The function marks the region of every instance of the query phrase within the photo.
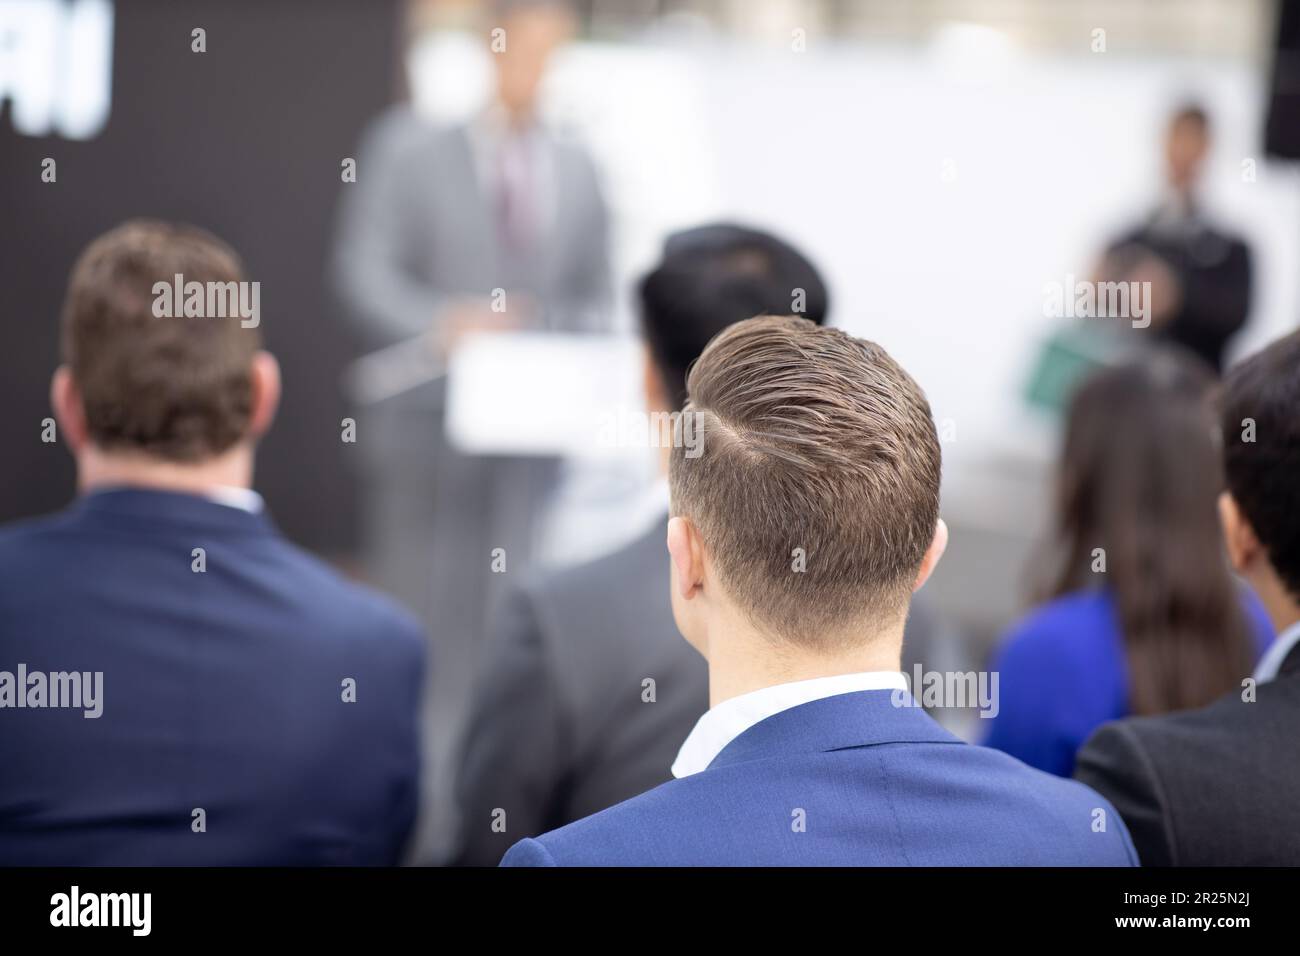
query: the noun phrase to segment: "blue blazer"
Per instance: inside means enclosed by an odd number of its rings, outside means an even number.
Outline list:
[[[397,862],[414,817],[417,794],[417,712],[425,643],[416,622],[387,601],[346,581],[280,537],[266,517],[185,494],[117,489],[90,495],[57,515],[0,530],[0,672],[102,672],[102,714],[88,719],[82,709],[0,708],[0,865],[389,864]],[[206,550],[206,572],[192,571],[194,548]],[[346,679],[355,680],[355,702],[344,702]]]
[[[1000,749],[1034,767],[1061,776],[1072,776],[1077,750],[1101,724],[1130,716],[1128,667],[1125,647],[1112,594],[1100,589],[1065,595],[1036,608],[1012,630],[997,652],[989,669],[999,674],[999,712],[986,721],[984,745]],[[1256,661],[1273,639],[1273,631],[1264,608],[1253,593],[1243,587],[1243,606],[1254,640]]]
[[[1080,784],[1042,774],[1001,753],[964,743],[944,730],[917,706],[894,706],[892,691],[865,691],[825,698],[780,712],[741,733],[701,773],[669,782],[630,800],[545,835],[516,843],[501,862],[506,866],[589,865],[760,866],[1137,865],[1136,855],[1122,820],[1102,797]]]

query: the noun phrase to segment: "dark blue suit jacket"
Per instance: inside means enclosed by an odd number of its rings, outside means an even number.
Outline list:
[[[417,715],[425,646],[418,625],[391,603],[346,581],[280,537],[266,517],[189,495],[125,489],[94,493],[53,517],[13,525],[0,533],[0,670],[102,672],[102,716],[87,719],[79,709],[0,708],[0,864],[87,865],[285,864],[389,864],[397,862],[413,821],[417,797]],[[206,549],[206,572],[192,571],[194,548]],[[344,702],[346,679],[355,680],[355,702]]]
[[[918,707],[895,707],[891,691],[865,691],[826,698],[783,711],[753,726],[730,743],[703,772],[668,783],[614,807],[537,838],[521,841],[508,852],[501,865],[920,865],[1137,865],[1136,856],[1121,818],[1104,799],[1086,787],[1036,771],[999,752],[965,744],[941,728]]]

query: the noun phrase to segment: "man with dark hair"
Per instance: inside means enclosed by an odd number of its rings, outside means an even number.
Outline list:
[[[135,220],[92,241],[72,270],[63,317],[63,365],[54,374],[51,391],[59,438],[76,458],[79,500],[58,515],[14,525],[0,532],[0,864],[85,865],[253,865],[390,864],[398,862],[416,811],[418,773],[417,716],[423,672],[423,636],[414,620],[379,596],[349,584],[278,536],[251,484],[255,444],[271,425],[280,391],[278,363],[260,347],[259,285],[246,281],[234,251],[201,229]]]
[[[676,410],[685,405],[687,371],[713,336],[735,321],[761,314],[797,314],[823,325],[829,312],[829,294],[814,265],[800,252],[769,233],[729,223],[717,223],[675,233],[666,240],[661,263],[641,280],[638,291],[641,308],[641,326],[663,394],[656,404]]]
[[[627,545],[599,560],[529,578],[512,592],[495,621],[465,741],[458,785],[462,863],[494,866],[512,843],[603,809],[668,780],[676,751],[708,703],[705,664],[677,636],[672,617],[662,530],[667,519],[667,487],[663,487],[645,530]],[[825,321],[829,294],[815,267],[798,251],[769,233],[721,222],[677,233],[665,243],[662,260],[639,284],[640,317],[647,348],[644,378],[647,407],[653,415],[679,412],[684,401],[686,372],[711,338],[732,323],[764,312],[801,312],[817,323]],[[661,446],[665,468],[669,448]]]
[[[502,865],[1131,865],[1135,860],[1121,821],[1095,793],[1070,781],[1050,777],[995,751],[966,745],[934,723],[908,694],[899,663],[910,594],[924,584],[946,547],[947,531],[939,516],[940,447],[928,403],[917,384],[877,345],[799,318],[762,316],[736,323],[716,336],[689,373],[687,406],[704,440],[700,455],[674,446],[670,463],[671,515],[667,531],[673,611],[679,631],[708,662],[710,707],[686,740],[672,768],[676,780],[571,825],[513,846]]]
[[[1105,794],[1124,817],[1144,865],[1203,866],[1300,865],[1300,693],[1300,458],[1300,331],[1279,340],[1234,368],[1225,381],[1221,402],[1221,428],[1227,489],[1220,495],[1220,516],[1230,561],[1260,597],[1279,636],[1243,688],[1200,710],[1110,723],[1100,728],[1078,754],[1076,777]]]

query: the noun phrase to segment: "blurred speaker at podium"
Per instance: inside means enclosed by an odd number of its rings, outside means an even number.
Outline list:
[[[435,122],[407,103],[381,114],[364,134],[357,155],[357,181],[341,203],[333,261],[334,283],[349,319],[371,350],[368,379],[399,383],[358,413],[358,430],[365,434],[361,476],[363,556],[368,578],[423,616],[433,643],[431,677],[426,696],[425,807],[417,842],[420,859],[437,862],[450,823],[441,816],[449,804],[449,757],[464,712],[479,640],[503,575],[490,573],[493,554],[503,554],[511,576],[527,570],[536,552],[541,522],[561,476],[557,456],[469,453],[446,439],[446,360],[467,337],[495,332],[595,332],[609,326],[611,302],[606,207],[589,153],[545,123],[538,103],[549,58],[575,32],[575,12],[562,0],[501,0],[478,8],[449,6],[481,44],[493,81],[488,99],[465,122]],[[499,388],[522,408],[540,397],[515,393],[504,375]]]

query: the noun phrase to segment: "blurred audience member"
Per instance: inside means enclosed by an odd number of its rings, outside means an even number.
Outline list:
[[[673,613],[681,635],[708,660],[710,707],[691,732],[672,767],[675,780],[564,828],[514,844],[502,865],[1132,865],[1134,853],[1118,817],[1101,833],[1092,827],[1097,807],[1110,807],[1089,789],[1033,770],[997,751],[966,745],[935,723],[910,696],[899,666],[910,594],[924,584],[944,550],[948,532],[939,517],[940,447],[929,405],[916,383],[880,347],[800,318],[759,317],[735,324],[716,336],[689,373],[686,415],[698,416],[705,447],[697,457],[674,447],[670,469],[672,512],[667,531]]]
[[[1222,367],[1226,343],[1247,322],[1251,301],[1252,265],[1250,247],[1239,237],[1218,228],[1208,220],[1197,195],[1204,162],[1211,143],[1209,117],[1201,107],[1190,104],[1173,113],[1165,139],[1167,192],[1145,222],[1111,244],[1099,268],[1099,281],[1148,282],[1151,326],[1161,338],[1188,348],[1217,370]]]
[[[80,497],[67,511],[0,531],[0,688],[5,729],[0,742],[0,863],[57,865],[316,864],[395,864],[412,827],[417,804],[419,692],[423,677],[423,640],[417,623],[386,600],[348,583],[279,536],[251,485],[255,444],[272,423],[280,388],[277,362],[259,347],[258,316],[232,312],[229,290],[257,306],[234,252],[205,231],[138,220],[93,241],[73,268],[63,315],[63,364],[50,388],[60,437],[76,459]],[[173,290],[184,281],[185,307],[174,311]]]
[[[438,364],[463,336],[495,330],[596,330],[609,322],[607,213],[588,152],[547,128],[537,113],[540,88],[551,53],[572,34],[573,14],[561,0],[505,0],[488,6],[482,37],[496,71],[495,100],[469,124],[439,129],[402,107],[380,118],[367,133],[358,158],[357,182],[346,188],[334,261],[336,280],[349,313],[372,349],[415,340]],[[437,644],[437,666],[426,702],[426,804],[419,841],[425,854],[442,855],[448,850],[451,748],[467,702],[476,649],[504,576],[489,574],[489,557],[497,547],[508,553],[512,575],[527,569],[534,553],[539,522],[559,480],[556,459],[460,455],[444,438],[445,379],[439,378],[382,401],[358,417],[362,463],[363,534],[367,570],[373,581],[421,613]]]
[[[1170,349],[1094,374],[1076,393],[1070,406],[1057,487],[1055,525],[1059,555],[1043,604],[1014,628],[990,666],[1000,675],[1000,709],[985,741],[1038,768],[1069,776],[1078,747],[1101,723],[1133,714],[1156,714],[1200,706],[1238,685],[1273,635],[1260,602],[1231,577],[1214,508],[1222,479],[1210,400],[1215,377],[1192,355]]]
[[[1280,637],[1257,669],[1254,682],[1234,682],[1233,691],[1205,709],[1180,714],[1127,720],[1100,728],[1080,752],[1076,776],[1109,797],[1124,818],[1145,865],[1216,866],[1293,866],[1300,862],[1300,644],[1300,420],[1300,331],[1281,339],[1235,368],[1228,377],[1220,407],[1227,490],[1218,501],[1231,562],[1260,594]]]

